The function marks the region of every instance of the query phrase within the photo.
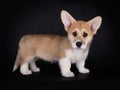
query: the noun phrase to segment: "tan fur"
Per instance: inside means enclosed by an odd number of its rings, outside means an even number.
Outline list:
[[[22,56],[22,58],[21,63],[22,63],[26,60],[30,60],[28,59],[32,57],[34,58],[35,56],[45,60],[48,61],[52,61],[52,60],[60,58],[65,57],[64,50],[68,49],[66,48],[71,48],[71,47],[67,38],[67,37],[55,35],[27,35],[25,36],[21,39],[21,40],[19,44],[20,56]]]

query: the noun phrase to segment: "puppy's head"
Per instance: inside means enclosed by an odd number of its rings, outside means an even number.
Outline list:
[[[89,45],[92,40],[93,36],[95,35],[101,24],[102,20],[103,19],[99,16],[96,17],[88,21],[75,20],[67,11],[63,10],[61,12],[61,18],[62,22],[64,25],[64,27],[68,34],[68,37],[70,41],[73,48],[80,48],[84,49]]]

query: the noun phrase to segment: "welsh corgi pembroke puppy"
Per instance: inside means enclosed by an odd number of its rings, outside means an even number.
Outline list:
[[[90,72],[89,69],[85,68],[85,62],[88,55],[89,50],[93,37],[96,33],[100,26],[102,21],[102,17],[98,16],[88,21],[76,20],[67,12],[67,11],[63,10],[61,12],[61,19],[64,26],[66,33],[67,31],[67,36],[51,35],[48,34],[44,35],[45,34],[39,35],[27,35],[23,37],[22,38],[19,43],[19,47],[17,56],[15,64],[13,70],[14,72],[19,66],[21,74],[25,75],[29,75],[33,73],[31,72],[39,72],[40,70],[41,69],[37,67],[35,63],[36,60],[35,59],[36,57],[40,58],[45,61],[51,62],[58,61],[59,66],[63,77],[74,77],[74,73],[70,70],[71,66],[71,64],[75,63],[77,68],[80,73],[88,73]]]

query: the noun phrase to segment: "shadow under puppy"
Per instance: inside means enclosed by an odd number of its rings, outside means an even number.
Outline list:
[[[26,75],[32,74],[32,70],[34,72],[39,72],[40,70],[41,69],[37,67],[35,63],[35,57],[38,57],[44,60],[49,62],[58,61],[60,68],[62,76],[67,77],[74,77],[74,73],[70,70],[72,62],[73,63],[75,63],[77,68],[80,73],[88,73],[90,72],[89,69],[85,68],[85,61],[88,55],[89,50],[93,37],[96,33],[100,26],[102,21],[102,18],[99,16],[96,17],[86,22],[87,21],[75,20],[67,11],[63,10],[61,12],[61,19],[64,26],[66,33],[67,31],[67,36],[51,35],[47,34],[37,35],[38,34],[33,35],[29,35],[23,36],[19,43],[19,47],[17,56],[15,64],[13,70],[14,72],[20,65],[20,70],[21,74]],[[29,68],[30,65],[30,70]]]

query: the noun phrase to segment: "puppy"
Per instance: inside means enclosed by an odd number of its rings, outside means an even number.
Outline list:
[[[101,24],[102,20],[103,19],[99,16],[96,17],[88,21],[75,20],[67,11],[63,10],[61,12],[61,19],[64,26],[66,33],[67,31],[67,36],[51,35],[48,34],[44,35],[27,35],[23,37],[22,38],[19,43],[19,47],[17,56],[15,64],[13,70],[14,72],[20,65],[20,70],[21,74],[25,75],[29,75],[33,73],[31,72],[39,72],[40,70],[41,69],[37,67],[35,63],[36,60],[34,59],[37,57],[49,62],[58,61],[62,76],[65,77],[74,77],[74,73],[70,70],[71,66],[71,64],[75,63],[77,68],[80,73],[88,73],[90,72],[89,69],[85,68],[85,62],[88,55],[90,46],[94,35],[95,35]],[[30,65],[30,69],[29,67]]]

